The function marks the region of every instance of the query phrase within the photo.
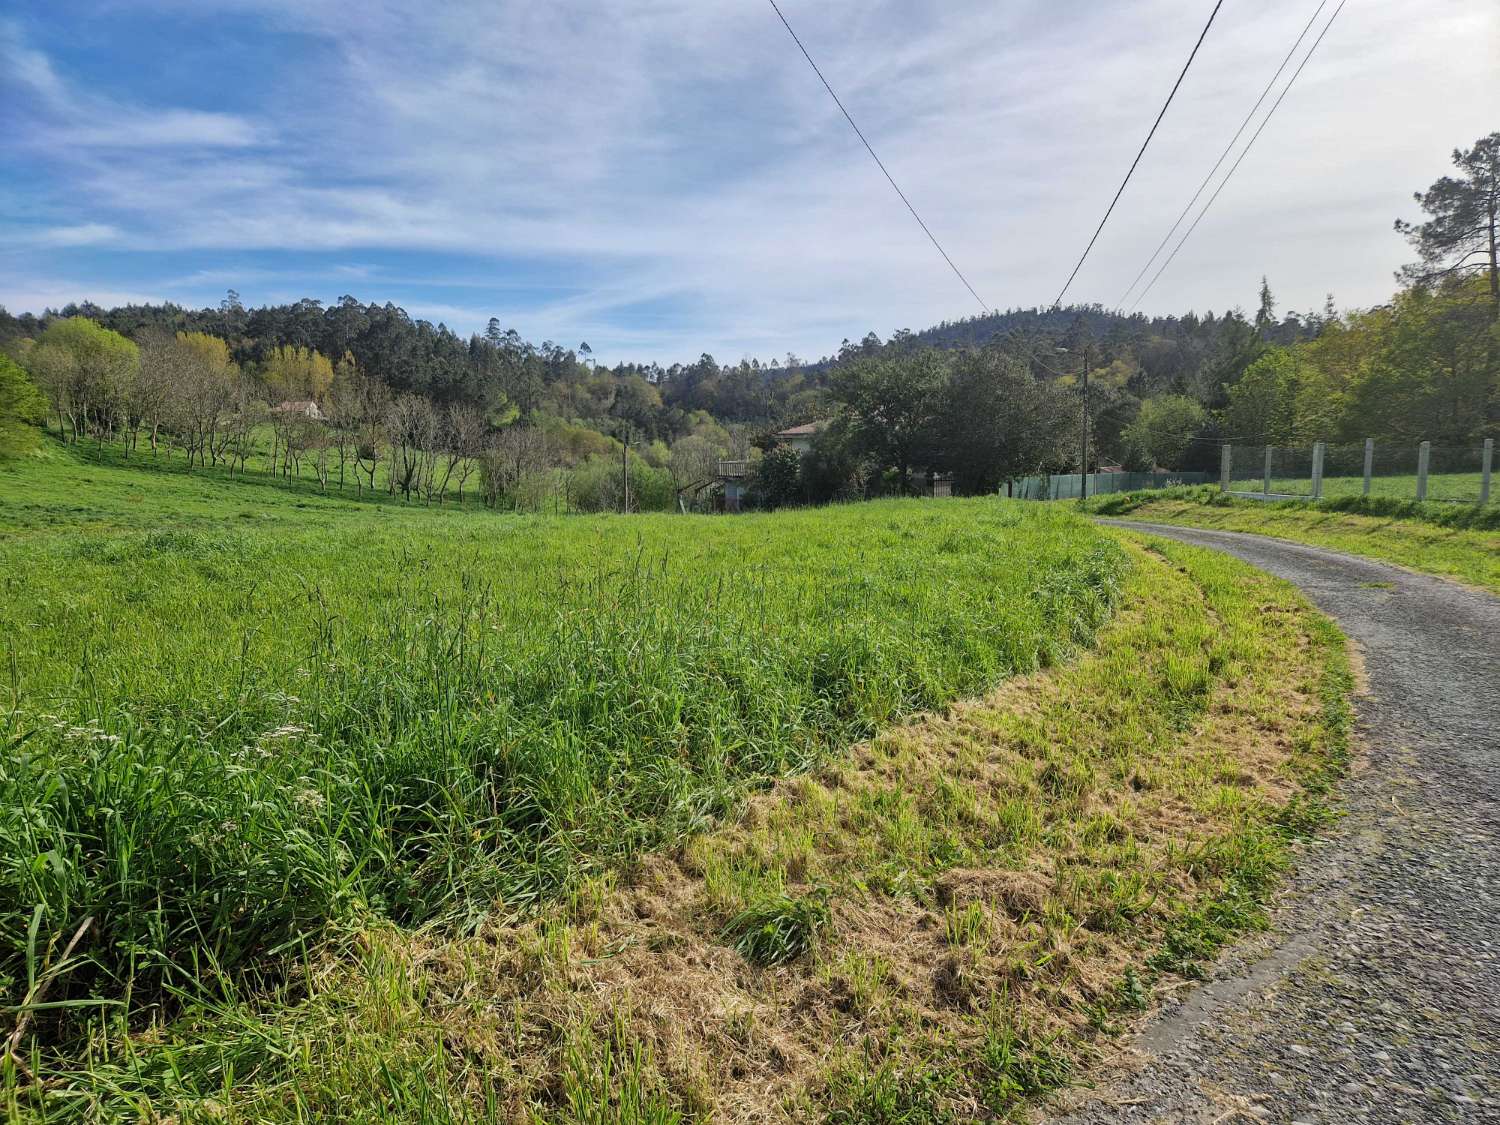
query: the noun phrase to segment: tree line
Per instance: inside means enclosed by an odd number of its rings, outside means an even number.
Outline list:
[[[1081,460],[1082,382],[1089,385],[1090,465],[1213,469],[1221,442],[1288,444],[1376,438],[1463,444],[1500,430],[1500,297],[1496,258],[1500,133],[1454,153],[1456,172],[1415,197],[1426,219],[1396,224],[1421,259],[1400,274],[1403,288],[1388,305],[1341,313],[1330,296],[1322,309],[1279,314],[1270,285],[1263,282],[1255,311],[1166,317],[1126,316],[1092,305],[1008,311],[881,338],[872,333],[818,360],[718,362],[708,353],[686,364],[596,363],[589,345],[532,344],[495,319],[467,339],[388,304],[299,302],[247,310],[232,290],[217,308],[72,305],[40,316],[0,314],[0,347],[43,393],[60,433],[183,457],[192,465],[314,476],[323,488],[375,489],[432,502],[470,487],[495,506],[662,507],[711,503],[718,461],[759,459],[787,424],[822,422],[808,457],[764,466],[759,492],[768,504],[910,491],[918,473],[945,473],[957,492],[991,492],[1007,479],[1040,471],[1077,471]],[[22,433],[21,412],[0,400],[0,433]]]

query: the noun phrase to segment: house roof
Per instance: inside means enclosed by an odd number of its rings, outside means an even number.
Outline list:
[[[812,422],[791,427],[777,432],[774,436],[783,437],[813,436],[826,427],[827,423],[823,422]]]
[[[316,409],[317,405],[315,401],[311,400],[286,400],[271,408],[276,411],[305,411],[311,408]]]

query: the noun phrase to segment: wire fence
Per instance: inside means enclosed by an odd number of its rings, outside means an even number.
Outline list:
[[[1494,439],[1462,445],[1406,444],[1378,442],[1370,438],[1362,444],[1336,445],[1317,442],[1305,447],[1252,446],[1227,444],[1221,448],[1220,490],[1237,495],[1274,499],[1296,498],[1329,499],[1351,496],[1477,504],[1498,502],[1492,483],[1494,463]]]
[[[1211,478],[1204,472],[1112,472],[1088,474],[1088,496],[1110,493],[1172,487],[1180,485],[1208,483]],[[1047,474],[1028,477],[1009,483],[1009,495],[1019,499],[1048,500],[1074,499],[1082,496],[1083,475],[1075,474]]]

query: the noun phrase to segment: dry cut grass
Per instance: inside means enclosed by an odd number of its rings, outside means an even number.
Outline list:
[[[1220,555],[1132,539],[1133,573],[1122,607],[1093,650],[1068,666],[1012,680],[988,696],[892,729],[817,772],[781,781],[749,801],[737,817],[625,872],[595,879],[552,912],[516,923],[495,918],[469,937],[370,925],[264,1000],[195,1010],[77,1081],[77,1093],[124,1111],[237,1120],[790,1121],[921,1122],[1003,1117],[1083,1072],[1103,1045],[1162,989],[1196,973],[1221,942],[1262,920],[1261,906],[1296,836],[1326,819],[1325,796],[1345,757],[1349,671],[1341,637],[1289,587]],[[180,1096],[184,1067],[200,1092],[217,1075],[222,1092],[210,1102]]]

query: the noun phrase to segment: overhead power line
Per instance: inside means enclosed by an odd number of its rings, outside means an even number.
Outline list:
[[[1080,270],[1117,204],[1179,89],[1224,1],[1217,1],[1187,60],[1130,167],[1093,235],[1053,303],[1052,308],[1060,307],[1063,297]]]
[[[1180,251],[1230,180],[1274,115],[1344,7],[1347,0],[1341,1],[1322,29],[1292,75],[1231,167],[1181,238],[1132,305],[1131,311],[1138,307]]]
[[[1206,189],[1260,108],[1329,1],[1319,0],[1317,8],[1312,15],[1230,140],[1166,234],[1117,302],[1117,307],[1121,307],[1154,263]]]
[[[978,294],[931,231],[877,154],[807,50],[775,0],[768,1],[796,45],[880,170],[949,267],[987,314],[991,307]]]

